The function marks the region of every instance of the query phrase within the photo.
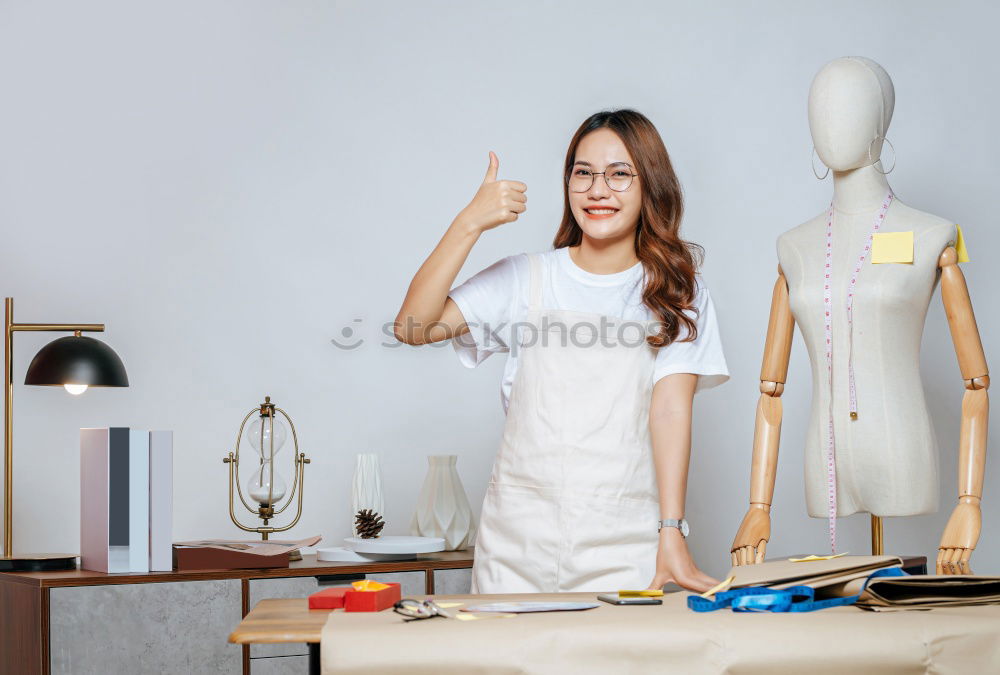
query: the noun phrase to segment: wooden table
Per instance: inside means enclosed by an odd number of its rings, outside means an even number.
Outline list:
[[[229,570],[210,570],[112,574],[80,569],[64,571],[0,573],[0,673],[16,673],[20,675],[46,674],[50,672],[50,637],[49,592],[51,588],[131,584],[148,584],[185,581],[240,580],[242,601],[241,616],[247,616],[250,609],[249,586],[251,580],[296,577],[331,577],[413,571],[423,571],[425,575],[425,593],[434,594],[434,570],[465,569],[472,567],[474,551],[470,550],[424,554],[412,560],[368,563],[318,561],[313,554],[282,568]],[[243,652],[243,673],[250,673],[249,642],[245,642]]]
[[[293,643],[306,643],[309,647],[309,672],[315,674],[320,673],[319,645],[322,631],[331,610],[309,610],[308,599],[265,599],[259,602],[245,617],[229,637],[230,642],[247,646],[254,644]]]
[[[323,629],[330,615],[334,610],[309,610],[307,598],[295,599],[265,599],[259,602],[244,618],[228,638],[230,642],[247,646],[252,644],[287,643],[306,643],[309,648],[309,672],[314,675],[320,675],[320,642]],[[903,566],[910,574],[926,574],[926,558],[922,556],[902,556]],[[493,600],[530,600],[539,598],[529,595],[519,596],[478,596],[482,601]],[[593,601],[594,597],[588,594],[564,594],[553,599]],[[440,596],[441,600],[466,601],[473,596]],[[685,597],[687,593],[677,593],[677,598]],[[426,594],[433,594],[432,588]],[[637,608],[628,608],[633,611]]]

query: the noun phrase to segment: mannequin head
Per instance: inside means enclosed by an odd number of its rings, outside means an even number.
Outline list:
[[[847,171],[869,165],[879,158],[894,108],[894,90],[892,82],[885,70],[872,60],[862,57],[841,57],[825,65],[814,78],[809,92],[808,111],[809,125],[816,152],[823,163],[834,171]]]

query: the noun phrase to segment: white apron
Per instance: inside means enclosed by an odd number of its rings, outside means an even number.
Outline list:
[[[656,350],[641,338],[652,333],[655,322],[630,322],[624,331],[621,319],[601,314],[541,309],[542,266],[536,255],[529,255],[531,275],[527,328],[518,335],[519,363],[513,383],[503,436],[483,505],[473,568],[472,593],[611,591],[627,588],[645,588],[654,577],[658,538],[659,507],[648,422]]]

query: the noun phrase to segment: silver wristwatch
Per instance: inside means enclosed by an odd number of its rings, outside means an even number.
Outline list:
[[[687,520],[683,518],[681,519],[667,519],[658,521],[658,531],[666,527],[674,527],[678,529],[683,537],[687,537],[689,533],[689,526]]]

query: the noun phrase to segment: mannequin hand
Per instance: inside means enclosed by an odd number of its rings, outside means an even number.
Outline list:
[[[760,563],[765,559],[766,545],[770,537],[770,528],[769,505],[752,503],[746,514],[736,535],[731,548],[732,563],[734,567],[744,565]]]
[[[526,210],[526,184],[516,181],[497,181],[499,161],[494,153],[490,152],[489,166],[484,181],[472,201],[459,215],[457,219],[469,224],[473,228],[481,232],[494,228],[501,224],[514,221]]]
[[[704,573],[696,566],[689,553],[685,539],[677,528],[671,527],[664,527],[659,534],[659,545],[656,562],[656,573],[648,589],[660,589],[667,583],[673,582],[688,590],[696,592],[703,592],[717,585],[718,581]]]
[[[978,541],[981,529],[981,511],[978,497],[964,496],[957,504],[946,526],[940,541],[936,567],[937,574],[973,574],[968,562]]]

